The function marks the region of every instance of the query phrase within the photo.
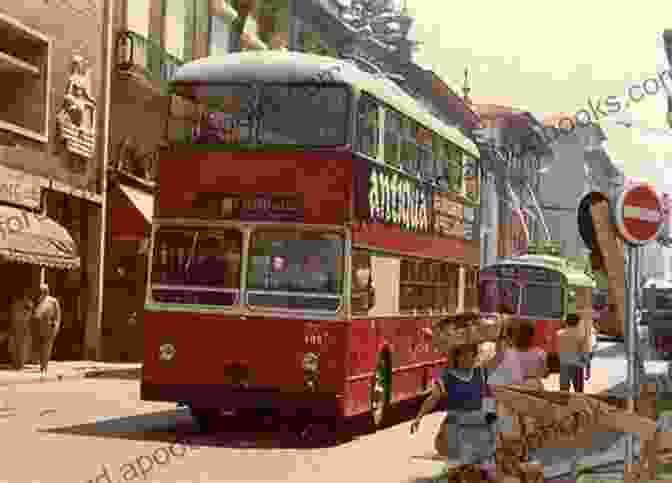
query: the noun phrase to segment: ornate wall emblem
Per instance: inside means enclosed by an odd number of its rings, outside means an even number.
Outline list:
[[[96,129],[96,100],[92,97],[91,86],[91,69],[85,65],[84,58],[76,54],[72,59],[71,70],[64,97],[63,105],[57,115],[58,133],[69,152],[87,159],[92,158],[95,151]]]

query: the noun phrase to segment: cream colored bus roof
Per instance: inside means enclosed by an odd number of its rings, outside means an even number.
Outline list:
[[[457,129],[442,122],[431,114],[391,80],[364,72],[348,61],[303,53],[279,51],[251,51],[204,58],[186,64],[179,68],[173,80],[178,83],[200,82],[213,83],[238,83],[261,82],[277,83],[308,82],[317,80],[319,75],[328,71],[332,74],[335,82],[340,82],[353,86],[355,89],[365,91],[445,138],[476,158],[480,158],[480,154],[475,144]]]

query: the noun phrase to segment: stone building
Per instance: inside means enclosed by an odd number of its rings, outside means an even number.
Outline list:
[[[587,254],[587,250],[578,233],[577,218],[577,209],[582,196],[591,191],[599,191],[609,194],[613,192],[620,174],[611,161],[604,147],[605,135],[599,125],[578,126],[566,134],[560,133],[550,145],[553,152],[553,163],[543,177],[539,200],[553,239],[561,243],[561,255],[569,257],[582,257]],[[544,125],[548,128],[557,127],[559,120],[563,118],[570,118],[569,114],[559,114],[545,118]]]
[[[169,81],[182,64],[206,56],[226,55],[237,42],[235,37],[236,23],[245,19],[239,44],[242,50],[267,49],[268,45],[261,38],[261,27],[268,26],[257,19],[263,12],[264,2],[248,2],[245,12],[238,12],[225,0],[116,0],[112,17],[115,63],[112,71],[107,200],[106,248],[104,273],[104,314],[102,324],[102,353],[105,360],[138,361],[142,356],[142,323],[140,316],[146,292],[149,242],[158,156],[169,125],[170,99],[167,90]],[[282,48],[282,37],[265,35],[277,48]]]
[[[481,183],[481,265],[494,264],[499,258],[526,253],[530,241],[542,239],[546,236],[537,207],[543,168],[550,162],[548,148],[539,122],[531,113],[507,106],[474,103],[473,108],[480,117],[481,124],[477,137],[477,144],[482,154],[483,176]]]
[[[54,358],[95,357],[96,331],[100,310],[99,276],[100,238],[102,217],[101,138],[100,110],[103,103],[101,85],[103,66],[101,55],[102,45],[103,11],[100,3],[80,1],[61,2],[27,1],[0,4],[0,78],[3,88],[0,92],[0,191],[0,214],[9,228],[0,245],[0,265],[4,280],[11,281],[3,292],[0,313],[5,313],[10,296],[22,288],[34,286],[42,279],[49,283],[53,294],[61,299],[64,313],[62,330],[55,344]],[[8,324],[7,316],[3,316],[0,331]],[[0,359],[7,356],[0,347]]]

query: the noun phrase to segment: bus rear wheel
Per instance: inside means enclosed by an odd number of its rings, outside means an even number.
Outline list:
[[[386,423],[390,409],[391,393],[391,371],[389,361],[385,354],[382,354],[379,361],[371,381],[370,392],[370,421],[374,430],[382,427]]]

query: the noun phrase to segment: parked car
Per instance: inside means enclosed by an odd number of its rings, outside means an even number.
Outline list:
[[[672,359],[672,282],[659,279],[652,279],[645,282],[642,287],[643,303],[640,325],[648,327],[648,338],[650,347],[663,359]]]

